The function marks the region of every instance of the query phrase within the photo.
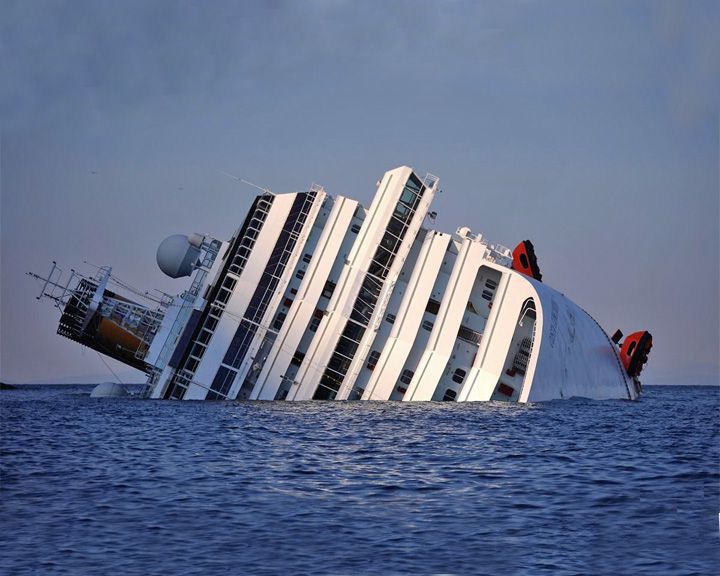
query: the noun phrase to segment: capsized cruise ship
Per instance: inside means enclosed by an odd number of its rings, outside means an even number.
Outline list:
[[[41,296],[51,298],[62,311],[58,333],[147,373],[145,397],[187,400],[310,400],[499,401],[524,403],[574,397],[635,399],[641,394],[640,374],[653,343],[649,332],[635,332],[623,340],[619,330],[611,338],[586,311],[543,282],[532,243],[525,239],[512,251],[463,226],[453,234],[430,229],[435,214],[429,211],[440,181],[430,173],[422,177],[406,166],[385,172],[368,209],[349,197],[330,195],[314,184],[307,192],[275,194],[266,189],[254,199],[241,225],[229,241],[198,234],[170,236],[157,250],[157,262],[162,272],[177,279],[179,295],[156,298],[129,287],[103,267],[92,278],[73,272],[65,279],[55,263],[44,281]]]

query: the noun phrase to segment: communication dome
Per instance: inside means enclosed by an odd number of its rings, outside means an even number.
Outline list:
[[[471,230],[469,227],[463,226],[464,227],[459,227],[456,232],[460,237],[466,238],[471,234]]]
[[[187,235],[177,234],[168,237],[162,241],[157,250],[156,258],[159,268],[167,275],[173,278],[177,278],[190,276],[194,268],[195,263],[200,255],[200,249],[191,244]]]

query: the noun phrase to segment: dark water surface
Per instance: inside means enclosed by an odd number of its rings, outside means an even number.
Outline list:
[[[489,404],[317,403],[202,403],[88,398],[89,388],[62,386],[0,392],[1,422],[0,574],[544,574],[720,574],[719,500],[720,406],[718,388],[648,387],[641,402],[571,400],[528,406]]]

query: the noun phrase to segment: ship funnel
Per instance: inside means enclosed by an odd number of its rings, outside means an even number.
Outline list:
[[[198,246],[198,235],[194,234],[190,237],[180,234],[176,234],[168,237],[162,241],[157,250],[156,257],[157,263],[160,269],[167,275],[172,278],[179,278],[189,276],[192,274],[201,252]]]

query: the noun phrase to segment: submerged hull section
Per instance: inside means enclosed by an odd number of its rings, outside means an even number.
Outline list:
[[[632,378],[618,355],[618,346],[586,311],[543,283],[532,243],[524,240],[513,252],[461,227],[453,236],[423,227],[440,181],[430,174],[421,179],[410,167],[399,167],[384,174],[369,209],[344,196],[331,197],[317,185],[306,192],[277,195],[267,191],[256,198],[232,239],[225,242],[197,235],[171,237],[160,246],[157,263],[172,278],[191,277],[189,288],[151,311],[105,291],[102,281],[94,281],[93,295],[83,295],[81,283],[52,298],[65,304],[64,326],[74,326],[71,338],[148,372],[148,398],[183,399],[477,401],[533,402],[574,397],[636,399],[641,390],[637,377],[652,343],[648,333],[636,333],[624,348],[625,365],[632,363]],[[88,303],[81,315],[76,309],[80,297]],[[130,320],[143,314],[142,331]],[[127,312],[121,323],[113,314],[114,309]]]

